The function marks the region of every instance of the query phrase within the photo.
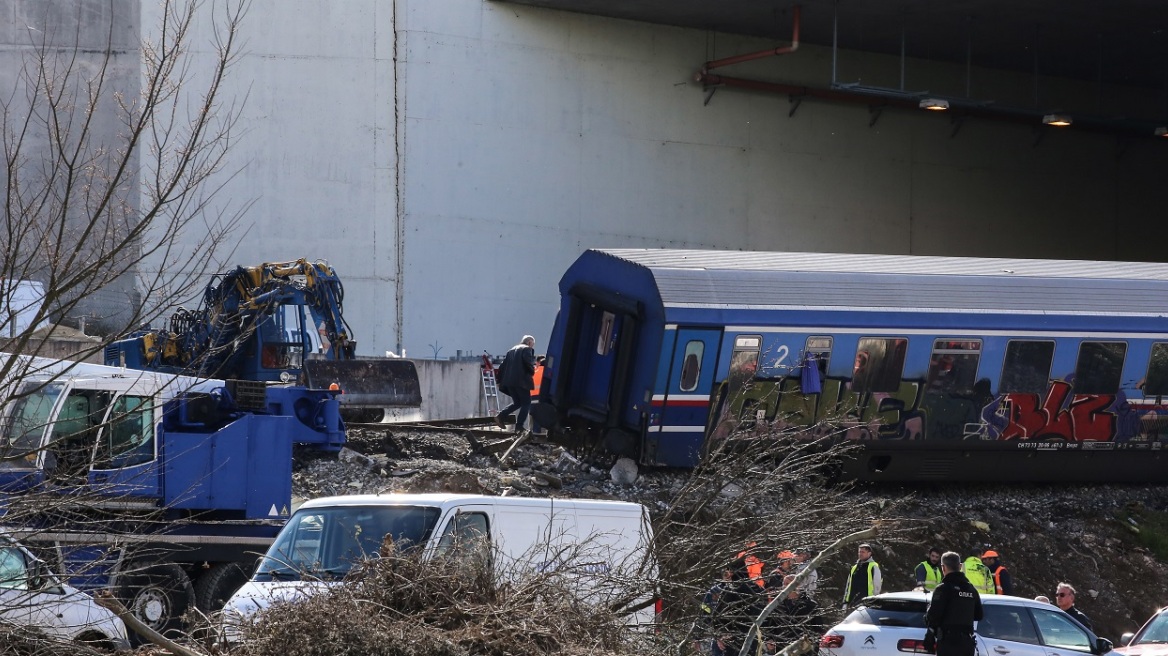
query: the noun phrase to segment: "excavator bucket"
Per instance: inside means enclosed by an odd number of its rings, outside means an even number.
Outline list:
[[[394,358],[358,358],[351,360],[307,359],[304,369],[309,387],[325,389],[335,382],[343,392],[340,398],[342,416],[346,421],[363,423],[389,421],[396,419],[416,419],[422,402],[418,372],[412,360]]]

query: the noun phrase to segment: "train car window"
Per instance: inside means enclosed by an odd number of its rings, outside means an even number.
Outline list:
[[[1163,396],[1168,395],[1168,343],[1153,343],[1151,351],[1151,355],[1147,372],[1142,388],[1144,396]]]
[[[1007,345],[1004,363],[999,385],[999,393],[1017,393],[1044,394],[1049,386],[1050,372],[1053,360],[1055,345],[1054,341],[1011,340]]]
[[[761,336],[739,336],[735,338],[734,348],[731,358],[729,376],[732,388],[736,389],[747,381],[754,378],[758,368],[758,362],[761,350]]]
[[[968,394],[972,393],[981,353],[981,340],[937,339],[934,343],[930,364],[926,380],[927,390],[931,392],[951,394]]]
[[[864,393],[893,393],[899,390],[907,348],[907,340],[903,338],[860,338],[853,373],[853,391]]]
[[[821,379],[826,378],[833,344],[833,338],[829,336],[812,336],[807,338],[805,349],[806,356],[814,358],[818,367]]]
[[[601,324],[598,337],[596,352],[599,355],[607,355],[611,349],[613,333],[615,321],[615,315],[610,312],[604,312],[602,316]]]
[[[1075,394],[1114,394],[1118,392],[1121,380],[1121,374],[1127,347],[1126,343],[1118,342],[1086,342],[1081,343],[1073,383]]]
[[[694,391],[697,387],[701,369],[701,361],[704,354],[704,343],[699,340],[692,340],[687,343],[685,348],[680,383],[680,390],[684,392]]]

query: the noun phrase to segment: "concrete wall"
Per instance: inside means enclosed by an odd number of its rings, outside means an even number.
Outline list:
[[[138,205],[138,189],[131,173],[128,183],[115,190],[107,214],[95,220],[90,216],[95,197],[103,197],[108,187],[103,180],[118,166],[126,129],[117,103],[137,97],[140,71],[139,42],[141,35],[139,0],[7,0],[0,3],[0,95],[3,99],[4,153],[19,165],[1,175],[6,208],[0,212],[0,278],[46,281],[52,276],[59,281],[92,266],[97,235],[107,230],[117,235],[119,209],[133,217]],[[127,275],[112,281],[106,288],[80,295],[75,286],[65,285],[50,295],[50,302],[79,297],[68,316],[53,316],[56,321],[74,326],[86,323],[91,330],[111,330],[129,320],[128,308],[136,301],[135,280]],[[77,166],[70,184],[61,151]],[[88,225],[91,237],[78,248],[76,239]],[[106,263],[97,265],[103,277],[119,267]],[[46,85],[51,87],[55,106],[49,107]],[[86,111],[92,93],[96,111]]]
[[[423,399],[421,413],[424,419],[450,419],[486,416],[481,383],[481,371],[478,360],[416,360]],[[510,403],[509,399],[503,399],[503,405]]]
[[[760,40],[550,11],[485,0],[350,0],[344,3],[254,0],[246,27],[248,49],[229,84],[238,96],[249,93],[241,138],[231,158],[242,170],[227,186],[230,196],[255,200],[233,264],[306,256],[331,260],[348,285],[346,312],[365,354],[405,346],[411,357],[449,357],[457,351],[501,353],[527,332],[545,345],[558,302],[556,284],[564,269],[587,247],[644,246],[1158,260],[1166,232],[1157,198],[1168,155],[1154,142],[1118,147],[1113,139],[1068,131],[1048,134],[1038,144],[1030,127],[970,121],[953,137],[949,120],[922,112],[886,111],[872,128],[867,107],[805,102],[792,118],[787,97],[721,90],[709,102],[691,77],[704,60],[771,46]],[[728,69],[725,74],[825,85],[830,81],[830,50],[805,46],[797,54]],[[900,64],[894,59],[842,52],[839,80],[896,85]],[[974,70],[973,95],[1008,102],[1033,101],[1033,84],[1024,76]],[[964,67],[910,61],[907,87],[960,92],[965,88]],[[1041,102],[1066,102],[1097,93],[1080,85],[1044,79]]]

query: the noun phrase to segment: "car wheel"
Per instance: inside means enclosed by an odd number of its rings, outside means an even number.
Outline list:
[[[112,652],[116,650],[115,644],[106,636],[100,633],[92,632],[88,632],[76,637],[75,642],[88,648],[103,651]]]

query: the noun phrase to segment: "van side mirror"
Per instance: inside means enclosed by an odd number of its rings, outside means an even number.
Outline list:
[[[33,565],[29,573],[29,589],[35,591],[42,591],[55,592],[57,582],[49,568],[43,561],[34,561]]]
[[[1109,640],[1104,638],[1097,638],[1094,647],[1095,647],[1092,651],[1093,654],[1105,654],[1111,651],[1113,647],[1113,643]]]
[[[1129,645],[1134,637],[1134,632],[1126,632],[1121,635],[1120,642],[1121,645],[1125,646]]]

